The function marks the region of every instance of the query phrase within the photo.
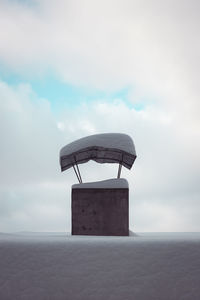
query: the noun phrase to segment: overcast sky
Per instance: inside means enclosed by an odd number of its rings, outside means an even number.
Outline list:
[[[130,189],[130,228],[134,231],[200,231],[200,102],[200,2],[193,0],[162,1],[142,0],[100,0],[56,0],[0,0],[0,134],[1,138],[0,157],[0,231],[70,231],[71,203],[71,185],[78,182],[72,170],[61,173],[59,163],[59,151],[61,147],[78,138],[96,133],[113,132],[127,133],[133,138],[138,156],[131,171],[122,168],[122,177],[128,178]],[[117,176],[117,164],[102,165],[93,162],[79,166],[85,181],[101,180]]]

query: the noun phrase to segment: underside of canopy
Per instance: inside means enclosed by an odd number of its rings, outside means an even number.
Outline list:
[[[99,163],[119,163],[130,170],[136,158],[136,154],[134,144],[130,136],[125,134],[115,133],[106,133],[104,134],[98,134],[85,137],[75,141],[67,145],[61,149],[60,154],[60,159],[61,171],[67,170],[75,165],[81,164],[87,162],[91,160],[95,161]]]

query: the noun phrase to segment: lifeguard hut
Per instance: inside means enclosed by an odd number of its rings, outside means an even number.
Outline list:
[[[88,136],[75,141],[63,147],[60,152],[60,160],[61,172],[73,167],[79,183],[72,185],[72,197],[71,201],[72,215],[72,235],[91,235],[114,236],[129,236],[129,188],[127,179],[120,178],[122,165],[130,170],[136,158],[135,146],[131,137],[125,134],[117,133],[106,133]],[[78,165],[88,162],[90,160],[100,163],[119,163],[117,178],[102,181],[83,183]]]

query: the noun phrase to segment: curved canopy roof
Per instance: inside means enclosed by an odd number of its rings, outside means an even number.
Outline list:
[[[136,158],[136,154],[134,144],[130,136],[125,134],[115,133],[106,133],[104,134],[98,134],[85,137],[75,141],[67,145],[61,149],[60,154],[60,159],[61,171],[64,171],[77,164],[81,164],[90,161],[88,160],[93,160],[99,163],[118,163],[122,164],[122,165],[130,170]]]

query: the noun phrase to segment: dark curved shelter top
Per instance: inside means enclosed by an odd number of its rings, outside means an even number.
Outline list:
[[[135,146],[131,137],[125,134],[117,133],[105,133],[103,134],[97,134],[88,136],[75,141],[63,147],[60,152],[60,159],[61,171],[67,170],[77,164],[81,164],[90,161],[88,160],[93,160],[99,163],[119,163],[130,170],[136,158]]]

